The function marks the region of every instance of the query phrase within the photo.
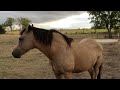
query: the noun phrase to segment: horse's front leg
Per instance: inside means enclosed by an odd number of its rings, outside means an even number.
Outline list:
[[[58,79],[63,79],[63,78],[61,73],[56,73],[54,70],[54,74],[57,80]]]
[[[72,79],[73,77],[73,73],[71,72],[65,72],[64,75],[65,79]]]
[[[52,64],[52,69],[57,80],[58,79],[62,79],[63,77],[62,78],[62,73],[58,72],[58,71],[52,63],[51,66]]]

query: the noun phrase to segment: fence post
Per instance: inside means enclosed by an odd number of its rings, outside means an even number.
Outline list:
[[[119,36],[119,32],[118,35],[118,40],[120,37]]]
[[[98,40],[98,33],[96,31],[97,38]]]

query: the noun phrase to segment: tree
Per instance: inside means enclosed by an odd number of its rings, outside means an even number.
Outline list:
[[[9,16],[4,24],[5,26],[9,26],[11,30],[12,33],[13,27],[12,29],[13,24],[15,21],[15,19],[10,17]]]
[[[6,27],[9,27],[4,23],[0,25],[2,26],[0,27],[2,27],[5,31]]]
[[[19,17],[21,18],[17,18],[18,24],[20,27],[20,29],[24,29],[25,28],[29,25],[31,21],[27,18],[25,18]]]
[[[0,26],[0,34],[4,34],[6,32],[5,29],[4,30],[2,23]]]
[[[120,27],[120,11],[88,11],[88,12],[91,17],[90,16],[91,22],[89,23],[93,23],[95,26],[99,26],[107,29],[108,31],[109,38],[112,38],[112,34],[111,30],[117,27],[117,28]]]

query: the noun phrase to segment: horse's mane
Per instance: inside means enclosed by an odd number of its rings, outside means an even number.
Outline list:
[[[26,29],[25,27],[20,33],[20,35],[22,35]]]
[[[58,33],[63,36],[64,39],[69,46],[71,46],[71,42],[74,40],[71,38],[70,38],[56,30],[53,29],[49,30],[44,29],[40,28],[32,27],[29,29],[29,27],[27,32],[30,32],[32,30],[36,40],[38,40],[44,44],[47,45],[51,45],[53,38],[53,32]],[[24,29],[20,32],[21,36],[26,29]]]

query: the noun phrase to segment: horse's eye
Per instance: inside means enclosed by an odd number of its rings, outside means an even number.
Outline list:
[[[23,39],[24,38],[19,38],[19,41],[22,41]]]

